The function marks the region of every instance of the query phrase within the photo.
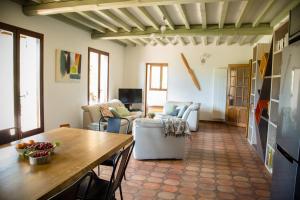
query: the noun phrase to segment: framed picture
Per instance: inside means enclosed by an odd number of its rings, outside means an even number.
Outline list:
[[[61,82],[79,82],[81,78],[81,61],[82,55],[78,53],[71,52],[63,50],[57,49],[56,52],[56,81]]]

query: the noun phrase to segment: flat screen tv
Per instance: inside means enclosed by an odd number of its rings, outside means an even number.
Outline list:
[[[299,40],[300,40],[300,4],[294,8],[290,11],[289,20],[289,44],[293,43]]]
[[[142,89],[132,89],[120,88],[119,91],[119,99],[122,103],[126,104],[141,103],[142,103]]]

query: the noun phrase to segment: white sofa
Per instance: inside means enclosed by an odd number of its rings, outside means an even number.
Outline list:
[[[83,111],[83,128],[86,129],[99,130],[99,120],[101,117],[100,109],[100,105],[106,104],[107,105],[110,107],[114,107],[123,106],[125,105],[120,101],[121,100],[115,99],[108,102],[100,104],[90,105],[86,105],[81,107]],[[126,117],[130,122],[129,133],[132,129],[132,123],[134,120],[143,116],[143,113],[141,112],[130,112],[130,115]],[[128,124],[126,120],[122,120],[121,123],[120,133],[125,133],[127,128],[127,124]]]
[[[182,117],[182,119],[186,120],[189,126],[190,131],[197,131],[199,126],[199,121],[200,109],[201,103],[185,102],[169,101],[165,104],[171,104],[179,107],[184,105],[188,106],[187,110],[184,113]],[[176,116],[165,115],[165,106],[164,108],[164,113],[157,113],[155,117],[155,119],[167,118],[172,117],[176,117]]]
[[[169,136],[165,137],[163,130],[163,125],[161,119],[155,119],[142,118],[134,120],[133,125],[133,134],[135,142],[135,147],[133,151],[133,155],[135,159],[141,160],[146,159],[183,159],[184,155],[185,147],[185,137],[179,137]]]

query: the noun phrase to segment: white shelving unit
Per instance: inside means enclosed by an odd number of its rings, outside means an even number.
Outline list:
[[[265,165],[269,172],[272,173],[273,160],[273,156],[275,151],[276,145],[276,136],[278,120],[278,114],[279,116],[278,109],[279,103],[280,85],[281,75],[282,53],[283,49],[288,45],[287,39],[288,29],[288,21],[286,21],[274,31],[273,38],[273,56],[271,82],[271,89],[270,98],[269,111],[268,130],[265,161]]]

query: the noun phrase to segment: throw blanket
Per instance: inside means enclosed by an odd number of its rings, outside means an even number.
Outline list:
[[[166,119],[161,119],[164,127],[164,132],[165,136],[173,136],[177,137],[184,136],[190,136],[191,134],[190,130],[189,129],[188,125],[186,121],[180,118],[164,118]]]

